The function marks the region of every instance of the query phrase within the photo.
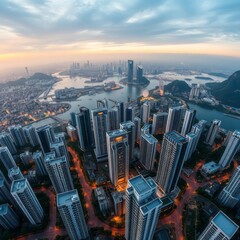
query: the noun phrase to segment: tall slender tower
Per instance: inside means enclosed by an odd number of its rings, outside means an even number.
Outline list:
[[[20,167],[14,167],[8,170],[8,176],[11,181],[12,181],[24,178],[24,177],[20,169],[18,168]]]
[[[85,150],[90,149],[94,147],[94,141],[91,123],[90,115],[90,111],[89,109],[85,107],[81,107],[80,109],[80,113],[78,114],[76,114],[76,126],[80,143],[80,146],[82,150]]]
[[[44,161],[44,157],[41,151],[37,151],[33,153],[33,157],[34,161],[35,161],[37,174],[42,175],[42,176],[47,175],[46,167],[45,166]]]
[[[140,161],[147,170],[153,170],[155,158],[157,145],[158,141],[155,137],[150,134],[142,134],[141,138],[140,151]]]
[[[18,205],[21,209],[22,211],[31,223],[32,224],[37,224],[41,223],[42,220],[44,215],[44,212],[38,200],[29,183],[27,179],[21,179],[13,181],[11,188],[11,193]]]
[[[117,107],[113,107],[112,109],[108,111],[108,115],[109,129],[110,131],[115,130],[119,128],[119,122],[120,124],[119,120],[120,116],[119,118],[119,109]]]
[[[45,156],[45,166],[56,193],[59,193],[71,190],[73,189],[73,184],[72,179],[69,168],[68,163],[65,156],[56,158],[51,153]]]
[[[5,229],[14,229],[18,228],[19,224],[19,219],[17,215],[10,207],[7,203],[0,205],[0,225]]]
[[[135,143],[136,136],[135,135],[136,132],[135,129],[136,128],[134,123],[130,121],[128,121],[120,123],[120,129],[125,130],[127,133],[129,149],[129,160],[130,162],[133,158],[133,155]]]
[[[162,145],[159,162],[157,174],[156,178],[156,182],[164,193],[168,193],[174,190],[176,186],[183,166],[185,153],[187,145],[187,141],[186,138],[181,135],[177,132],[173,131],[174,132],[169,132],[164,135]]]
[[[124,130],[115,130],[106,133],[107,143],[108,149],[108,155],[109,171],[110,179],[114,186],[120,187],[124,189],[126,189],[125,188],[127,184],[129,173],[129,149],[127,132]]]
[[[26,144],[26,140],[23,129],[21,126],[22,125],[13,125],[8,128],[8,129],[11,134],[12,137],[16,145],[16,146],[21,147],[25,145]]]
[[[227,186],[223,188],[223,189],[219,195],[218,198],[220,203],[228,207],[233,208],[240,200],[240,166],[238,166],[235,170]]]
[[[156,134],[161,134],[165,133],[166,125],[167,123],[168,113],[164,112],[159,112],[161,113],[157,113],[153,114],[153,118],[152,133],[153,134],[158,135]]]
[[[221,211],[219,211],[216,215],[210,222],[203,232],[199,237],[198,240],[228,240],[232,239],[232,238],[237,231],[239,227],[236,223],[231,220],[228,216]]]
[[[205,139],[206,144],[208,144],[212,146],[216,137],[217,133],[218,133],[221,122],[220,120],[214,120],[210,122],[212,123],[211,124],[209,130],[207,134],[206,141]]]
[[[62,193],[57,194],[57,206],[60,214],[71,240],[88,239],[89,235],[88,236],[88,231],[83,212],[82,206],[76,189]]]
[[[189,109],[187,110],[186,110],[184,119],[182,128],[181,133],[181,135],[185,136],[186,134],[190,132],[195,119],[196,111],[197,110]]]
[[[133,82],[133,66],[134,64],[133,60],[128,60],[128,82],[131,82],[129,83]]]
[[[0,147],[0,159],[2,162],[7,171],[12,168],[14,167],[18,167],[16,165],[16,163],[11,154],[8,148],[6,147]]]
[[[167,121],[166,128],[165,132],[175,131],[180,132],[182,119],[183,112],[184,110],[182,106],[178,106],[180,107],[173,107],[169,108],[168,117]]]
[[[24,133],[26,137],[28,143],[29,142],[31,145],[31,146],[35,147],[35,146],[39,145],[39,141],[37,136],[36,129],[31,125],[26,125],[28,126],[24,126],[23,129]]]
[[[106,137],[106,133],[108,129],[108,110],[103,108],[104,109],[95,109],[91,111],[92,115],[94,134],[95,143],[96,147],[95,152],[98,163],[99,162],[107,160],[107,148]]]
[[[125,236],[126,240],[146,240],[144,239],[152,240],[156,226],[159,218],[160,212],[162,206],[162,202],[156,195],[157,186],[154,181],[150,177],[146,179],[141,175],[140,175],[133,178],[128,181],[128,187],[126,190],[126,211],[125,232]]]
[[[55,135],[51,126],[47,125],[40,127],[36,129],[37,134],[40,145],[43,152],[45,154],[51,151],[50,146],[50,144],[54,142],[55,140]]]
[[[238,150],[240,150],[240,131],[234,131],[234,132],[231,137],[223,154],[219,162],[220,166],[221,165],[223,169],[224,168],[229,166]]]
[[[134,119],[135,129],[135,142],[140,142],[141,132],[141,119],[139,117],[135,117]]]
[[[10,134],[11,133],[3,132],[1,133],[0,134],[0,145],[4,147],[7,147],[9,150],[11,154],[16,154],[17,152],[17,150],[14,143],[12,138]]]
[[[186,161],[190,159],[193,153],[196,149],[198,139],[198,135],[192,132],[191,132],[187,134],[186,133],[186,138],[188,143],[187,146],[185,154],[184,161]]]
[[[142,106],[142,120],[144,123],[148,123],[149,121],[150,114],[150,110],[151,106],[149,102],[145,102]]]
[[[141,84],[143,80],[143,67],[141,65],[137,65],[137,80],[136,78],[137,82],[137,83]]]

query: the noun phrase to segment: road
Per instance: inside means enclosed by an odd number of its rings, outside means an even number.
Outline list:
[[[197,196],[196,190],[200,187],[204,186],[208,183],[212,183],[213,181],[217,181],[220,183],[223,181],[228,180],[231,175],[230,173],[226,173],[226,174],[218,178],[206,182],[198,183],[195,178],[195,174],[199,168],[200,169],[202,166],[203,162],[201,162],[197,164],[193,170],[194,172],[188,179],[182,172],[181,176],[187,183],[188,185],[186,191],[183,196],[181,200],[175,199],[175,203],[177,207],[173,212],[172,214],[161,219],[158,224],[158,229],[160,226],[160,228],[167,224],[174,224],[175,228],[176,238],[178,240],[182,240],[184,239],[182,231],[182,213],[185,205],[189,202],[191,198]],[[234,164],[234,167],[237,167],[237,164]]]
[[[22,240],[33,240],[43,238],[47,238],[51,240],[54,240],[57,235],[64,235],[66,234],[66,230],[58,228],[55,226],[56,222],[56,205],[55,194],[48,188],[43,187],[38,190],[34,192],[43,192],[50,197],[50,213],[49,211],[50,220],[47,229],[39,233],[34,234],[30,234],[26,236],[17,238],[17,239]]]
[[[122,236],[125,232],[125,229],[123,228],[114,228],[101,221],[98,217],[95,216],[94,211],[94,210],[91,199],[92,190],[96,188],[91,186],[90,186],[87,181],[86,181],[82,170],[80,166],[80,161],[77,154],[72,148],[68,147],[68,150],[72,156],[74,165],[77,172],[80,183],[81,183],[84,194],[85,199],[86,201],[86,205],[88,212],[88,220],[87,224],[89,228],[96,227],[104,227],[105,230],[111,230],[113,235],[121,234]]]

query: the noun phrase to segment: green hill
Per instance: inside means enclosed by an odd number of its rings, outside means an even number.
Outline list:
[[[176,80],[174,81],[169,84],[165,86],[164,85],[164,90],[175,95],[181,95],[185,93],[189,93],[191,89],[188,84],[184,81],[178,80]]]
[[[211,91],[212,95],[223,104],[238,108],[240,108],[240,71],[236,71],[238,72],[233,73],[228,79],[220,83],[210,83],[206,85],[211,89]]]

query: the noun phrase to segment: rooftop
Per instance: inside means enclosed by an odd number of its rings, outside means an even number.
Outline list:
[[[109,131],[108,130],[107,135],[112,138],[121,136],[126,134],[128,133],[124,130],[120,129],[117,130]]]
[[[147,133],[141,136],[148,141],[148,142],[152,144],[158,142],[158,140],[152,135]]]
[[[144,214],[148,212],[157,207],[163,206],[161,205],[163,204],[162,201],[158,198],[156,198],[150,202],[148,202],[148,203],[141,207],[141,210]]]
[[[151,178],[147,179],[146,179],[141,175],[139,175],[129,180],[129,182],[135,191],[140,195],[153,189],[154,188],[156,188],[156,185]]]
[[[74,202],[78,202],[79,201],[79,197],[76,189],[72,190],[62,193],[57,194],[57,205],[58,207],[62,206],[66,206],[70,205]]]
[[[235,222],[234,222],[226,215],[221,211],[219,211],[217,215],[212,219],[212,222],[219,228],[220,228],[223,233],[230,238],[232,238],[234,234],[235,234],[239,227]]]
[[[51,164],[63,163],[67,161],[65,156],[61,156],[61,157],[50,159],[47,160],[46,158],[46,162],[47,161]]]
[[[176,142],[179,143],[184,143],[186,142],[186,138],[179,133],[175,131],[170,131],[172,132],[169,132],[164,135],[165,137],[170,138]]]
[[[130,127],[135,126],[133,122],[131,121],[124,121],[126,122],[121,122],[120,125],[121,126],[128,128],[132,128]]]
[[[11,191],[12,192],[21,192],[26,188],[27,184],[27,179],[23,178],[21,179],[15,180],[12,182]]]

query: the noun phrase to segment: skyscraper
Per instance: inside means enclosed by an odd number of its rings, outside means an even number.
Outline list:
[[[117,103],[117,107],[119,110],[119,120],[120,124],[122,121],[123,123],[125,118],[124,115],[124,102],[119,102]]]
[[[76,127],[76,123],[77,125],[76,120],[75,113],[73,112],[70,113],[70,117],[71,125],[74,127]]]
[[[126,121],[133,121],[134,118],[136,114],[135,109],[135,107],[131,106],[130,106],[126,108],[126,119],[125,117]]]
[[[234,132],[231,137],[223,154],[219,162],[219,163],[222,167],[223,168],[228,167],[232,161],[235,155],[240,149],[240,131],[234,131]]]
[[[183,112],[184,110],[182,106],[178,106],[180,107],[173,107],[169,108],[168,117],[166,127],[165,133],[169,132],[174,131],[180,132],[181,127],[182,119]]]
[[[11,181],[12,181],[24,178],[24,177],[20,169],[18,168],[20,167],[14,167],[8,170],[8,176]]]
[[[164,193],[168,193],[174,190],[177,184],[182,168],[184,162],[184,158],[187,145],[187,141],[186,138],[181,135],[177,132],[173,131],[174,132],[169,132],[165,134],[164,134],[161,151],[159,161],[158,169],[156,178],[156,182]]]
[[[9,147],[0,147],[0,159],[2,162],[7,171],[12,168],[15,167],[16,167],[16,163],[11,154],[8,148]]]
[[[228,207],[233,208],[240,200],[240,166],[238,166],[235,170],[229,181],[228,185],[225,187],[223,189],[219,195],[218,198],[219,202],[224,205]]]
[[[51,126],[50,125],[47,125],[40,127],[36,129],[37,134],[41,148],[44,154],[45,154],[51,151],[50,148],[50,144],[55,141],[55,135]]]
[[[133,82],[133,66],[134,64],[133,60],[128,60],[128,82],[131,82],[129,83]]]
[[[83,151],[84,150],[90,149],[94,147],[94,142],[92,129],[90,115],[90,111],[89,109],[85,107],[81,107],[80,109],[80,113],[78,114],[76,114],[76,126],[80,143],[80,147]]]
[[[44,214],[44,212],[38,200],[29,183],[27,179],[20,179],[12,182],[11,191],[11,193],[18,205],[21,209],[22,211],[31,223],[32,224],[40,224],[43,218]]]
[[[70,172],[68,163],[65,156],[56,158],[55,157],[53,153],[50,153],[45,156],[45,164],[48,174],[56,193],[59,193],[69,191],[73,189],[73,185],[72,178]]]
[[[150,134],[142,134],[141,136],[140,153],[140,161],[147,170],[153,170],[154,164],[155,159],[156,151],[158,140]]]
[[[141,84],[143,79],[143,67],[141,65],[137,65],[137,80],[136,78],[137,82],[137,83]]]
[[[17,215],[10,207],[7,203],[0,205],[0,225],[5,229],[14,229],[18,228],[19,224],[19,219]]]
[[[119,113],[119,109],[116,107],[114,107],[108,111],[108,117],[109,127],[109,131],[115,130],[119,128],[119,118],[120,120]]]
[[[108,110],[106,109],[95,109],[91,111],[92,114],[93,126],[94,131],[95,147],[96,145],[95,152],[98,163],[99,162],[107,160],[107,148],[106,137],[106,133],[108,129]]]
[[[21,147],[25,145],[26,144],[26,140],[23,129],[21,126],[22,125],[13,125],[9,127],[8,128],[8,129],[16,145],[16,146]]]
[[[218,133],[221,122],[220,120],[214,120],[210,122],[212,123],[211,124],[209,130],[207,134],[206,141],[205,139],[206,144],[210,145],[212,146],[216,137],[217,133]]]
[[[31,125],[26,125],[28,126],[24,126],[23,129],[24,133],[26,137],[27,141],[28,142],[30,143],[32,147],[34,147],[38,145],[39,145],[39,141],[37,136],[36,129]]]
[[[127,132],[124,130],[113,130],[115,131],[110,131],[106,133],[107,143],[109,169],[109,173],[110,179],[114,186],[119,187],[125,189],[125,188],[127,184],[129,173],[129,149]]]
[[[161,112],[159,113],[154,113],[153,116],[152,133],[152,134],[156,135],[165,133],[166,126],[168,115],[169,114],[165,112]]]
[[[199,236],[198,240],[228,240],[232,239],[232,238],[238,229],[240,227],[234,222],[226,215],[221,211],[219,211],[216,216],[212,219],[201,235]]]
[[[17,150],[14,143],[12,138],[10,134],[11,133],[3,132],[1,133],[0,134],[0,145],[4,147],[7,147],[9,150],[11,154],[16,154],[17,152]]]
[[[88,236],[88,231],[83,212],[82,206],[76,189],[62,193],[57,194],[57,206],[63,222],[67,230],[69,236],[71,240],[88,239],[89,235]]]
[[[151,106],[149,102],[145,102],[142,106],[142,120],[144,123],[148,123],[149,122],[150,112]]]
[[[7,202],[13,204],[15,207],[15,202],[10,192],[10,186],[8,182],[4,179],[1,178],[0,181],[0,201],[3,202]]]
[[[141,119],[139,117],[135,117],[134,119],[135,131],[135,142],[139,142],[140,141],[141,133]]]
[[[128,181],[128,187],[126,190],[126,198],[125,235],[126,240],[146,240],[144,239],[152,240],[156,226],[158,221],[161,208],[162,202],[156,195],[156,191],[157,187],[154,181],[150,177],[146,179],[141,175],[140,175],[133,178]]]
[[[129,149],[129,160],[130,162],[133,158],[134,149],[135,143],[135,138],[136,140],[135,134],[136,130],[135,132],[135,124],[133,122],[129,121],[125,121],[125,122],[120,123],[120,129],[125,130],[127,133]]]
[[[55,142],[51,143],[50,146],[51,151],[54,151],[56,156],[56,157],[60,157],[65,156],[68,163],[69,163],[69,154],[66,146],[64,141],[61,140],[63,139],[57,139],[59,140],[55,140]]]
[[[41,176],[47,175],[46,167],[45,166],[44,161],[44,157],[41,151],[37,151],[33,153],[33,158],[35,162],[36,166],[36,170],[38,175],[43,175]]]
[[[196,111],[197,110],[189,109],[187,110],[186,110],[185,114],[182,128],[181,133],[181,135],[185,136],[186,134],[190,132],[195,119]]]
[[[186,138],[188,143],[187,146],[185,154],[184,161],[186,161],[190,159],[193,153],[196,149],[198,139],[198,135],[192,132],[191,132],[187,134],[186,133]]]

